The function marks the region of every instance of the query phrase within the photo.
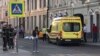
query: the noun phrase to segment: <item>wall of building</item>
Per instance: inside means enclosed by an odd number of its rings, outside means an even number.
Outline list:
[[[47,1],[49,0],[32,0],[34,1],[30,0],[26,0],[25,4],[27,5],[27,6],[25,7],[27,7],[26,10],[25,25],[26,34],[27,33],[31,33],[33,29],[37,26],[38,26],[40,30],[42,28],[44,27],[42,26],[46,27],[46,22],[47,23],[46,21],[47,17],[43,15],[47,15]],[[45,24],[42,23],[45,22]],[[30,2],[28,3],[26,2]],[[28,4],[30,5],[28,6]],[[45,26],[44,26],[44,25],[45,25]]]
[[[71,9],[71,6],[67,4],[69,2],[70,3],[71,1],[66,0],[66,6],[64,7],[63,6],[59,6],[54,8],[55,5],[57,6],[56,2],[55,4],[53,4],[54,1],[53,0],[50,0],[51,3],[49,5],[51,7],[49,8],[49,18],[51,20],[51,18],[54,18],[57,14],[58,18],[60,13],[63,15],[64,15],[66,12],[64,12],[66,10],[68,14],[68,16],[71,16],[73,11],[73,14],[77,14],[77,13],[80,13],[84,15],[84,20],[87,25],[88,28],[88,32],[90,32],[90,15],[89,12],[90,12],[89,10],[93,9],[92,10],[96,10],[97,8],[99,8],[99,5],[91,6],[89,8],[85,4],[82,4],[82,2],[81,1],[76,0],[76,2],[74,0],[72,0],[72,2],[74,2],[74,7],[73,7],[73,10]],[[94,18],[93,21],[95,21],[93,23],[95,23],[96,25],[98,24],[96,24],[96,15],[92,15],[95,16],[93,18]],[[91,0],[92,3],[94,0]],[[57,0],[61,2],[61,0]],[[48,22],[51,23],[52,21]],[[76,2],[78,2],[76,3]],[[94,2],[94,3],[96,3]],[[59,4],[58,4],[59,5]],[[60,4],[61,5],[61,4]],[[63,4],[62,4],[63,5]],[[80,5],[80,6],[79,5]],[[85,5],[85,6],[84,6]],[[50,24],[49,24],[50,25]]]

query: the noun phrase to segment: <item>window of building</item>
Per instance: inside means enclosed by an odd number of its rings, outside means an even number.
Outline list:
[[[40,5],[40,9],[42,6],[42,0],[40,0],[40,4],[39,2]]]
[[[31,16],[31,29],[33,29],[33,16]]]
[[[48,0],[49,4],[49,8],[52,8],[52,0]]]
[[[6,6],[6,1],[5,4]]]
[[[29,28],[29,17],[27,17],[27,31]]]
[[[41,15],[39,15],[39,29],[41,29]]]
[[[47,16],[43,15],[43,27],[45,27],[46,21],[46,17]]]
[[[35,0],[35,9],[37,9],[37,0]]]
[[[38,17],[34,16],[34,27],[36,27],[36,20],[37,22],[36,18]]]
[[[66,0],[62,0],[63,2],[63,6],[67,5],[66,4]]]
[[[34,5],[33,0],[32,1],[32,9],[33,11],[33,7]]]
[[[27,9],[29,12],[29,0],[27,0]]]
[[[46,7],[46,0],[44,0],[44,4],[43,7]]]

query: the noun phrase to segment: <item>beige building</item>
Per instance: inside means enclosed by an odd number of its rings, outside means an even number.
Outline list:
[[[8,7],[7,8],[9,0],[0,0],[0,21],[7,21],[7,19]]]
[[[24,17],[17,19],[12,19],[14,18],[10,19],[9,20],[9,24],[10,22],[13,26],[17,26],[19,22],[19,26],[21,27],[22,25],[23,27],[24,28],[26,33],[31,33],[33,29],[37,26],[40,28],[38,29],[44,28],[42,27],[47,27],[47,11],[48,3],[47,5],[48,0],[24,0],[25,4],[25,17]]]
[[[0,0],[0,29],[2,25],[2,22],[7,22],[8,20],[8,6],[7,8],[9,0]]]
[[[25,7],[26,5],[25,10],[26,15],[25,18],[25,29],[27,33],[31,33],[33,29],[37,26],[40,28],[38,29],[44,28],[42,27],[47,27],[47,11],[48,7],[47,9],[48,5],[47,2],[49,1],[47,0],[25,0]]]

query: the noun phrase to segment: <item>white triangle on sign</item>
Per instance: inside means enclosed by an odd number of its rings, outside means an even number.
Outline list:
[[[13,13],[22,13],[22,12],[19,6],[18,5],[17,3],[14,9],[13,8]]]

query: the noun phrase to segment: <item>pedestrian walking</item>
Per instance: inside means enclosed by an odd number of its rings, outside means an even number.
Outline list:
[[[97,35],[98,30],[96,25],[94,24],[92,25],[93,37],[93,42],[96,43],[98,38]]]
[[[14,29],[11,24],[8,25],[9,35],[9,49],[14,49],[14,41],[13,43],[14,35]]]
[[[84,42],[87,42],[87,36],[86,38],[87,34],[87,28],[85,24],[84,24],[83,28],[84,36]]]
[[[7,51],[8,50],[7,46],[9,41],[8,32],[8,27],[7,23],[4,23],[2,29],[2,33],[3,45],[3,51]]]
[[[38,27],[35,27],[35,30],[33,30],[32,34],[34,38],[33,41],[33,52],[39,52],[38,49],[38,36],[39,34]]]

